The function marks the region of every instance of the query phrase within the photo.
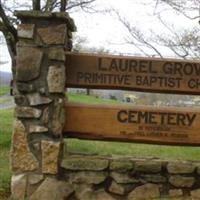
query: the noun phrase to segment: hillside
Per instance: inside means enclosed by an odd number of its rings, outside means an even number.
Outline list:
[[[0,86],[9,85],[10,85],[10,81],[12,77],[12,74],[10,72],[6,72],[0,71]]]

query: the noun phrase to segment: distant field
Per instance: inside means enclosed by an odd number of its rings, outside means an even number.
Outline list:
[[[175,146],[177,147],[158,145],[136,144],[132,143],[108,142],[92,141],[73,139],[66,139],[67,145],[67,151],[73,153],[83,153],[103,155],[115,155],[140,157],[153,157],[167,159],[190,160],[200,160],[200,147],[183,147]],[[13,119],[13,109],[6,110],[0,111],[0,195],[9,191],[10,185],[10,176],[11,174],[9,168],[9,154],[11,138]],[[113,100],[105,100],[85,95],[81,95],[69,94],[68,101],[87,103],[120,103]],[[165,198],[164,200],[170,200]]]
[[[71,93],[66,97],[68,97],[68,101],[73,102],[75,102],[80,103],[78,102],[84,103],[99,104],[97,103],[110,104],[123,103],[123,102],[115,100],[108,99],[104,99],[98,98],[94,96],[83,95],[81,94],[75,94]]]
[[[9,94],[9,89],[10,91],[9,86],[0,86],[0,96],[2,96],[6,94]]]

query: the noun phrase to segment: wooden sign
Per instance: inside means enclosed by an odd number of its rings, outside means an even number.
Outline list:
[[[167,59],[143,58],[118,56],[111,56],[84,54],[78,54],[66,53],[66,87],[76,87],[104,89],[121,89],[151,92],[169,93],[192,94],[200,94],[200,62],[196,61],[192,61]]]
[[[64,136],[69,137],[102,140],[111,140],[133,142],[152,143],[156,144],[187,145],[200,145],[200,113],[197,109],[165,108],[130,106],[110,106],[100,105],[102,106],[93,105],[67,104],[66,109],[66,122],[64,130]]]

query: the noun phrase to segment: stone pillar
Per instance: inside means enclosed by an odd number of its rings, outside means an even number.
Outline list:
[[[17,45],[17,49],[15,83],[15,96],[16,108],[15,115],[16,117],[13,135],[11,151],[11,166],[13,174],[11,184],[12,197],[21,200],[27,197],[32,200],[45,199],[51,200],[58,199],[62,199],[62,194],[66,196],[70,194],[70,190],[63,190],[64,184],[60,179],[60,163],[62,159],[63,147],[62,130],[65,119],[65,111],[64,107],[65,101],[65,51],[71,51],[71,33],[75,30],[75,26],[72,20],[67,13],[62,12],[52,13],[49,12],[45,13],[37,11],[20,11],[15,13],[18,18],[22,22],[18,26],[18,33],[19,41]]]

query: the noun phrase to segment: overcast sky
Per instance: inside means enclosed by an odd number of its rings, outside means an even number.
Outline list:
[[[146,34],[150,34],[150,31],[156,32],[162,34],[166,32],[166,30],[161,24],[158,19],[156,15],[157,14],[161,13],[162,19],[168,22],[168,24],[174,24],[177,31],[192,26],[196,26],[198,25],[197,21],[192,21],[185,18],[177,13],[173,12],[168,6],[161,5],[156,8],[156,1],[154,0],[105,0],[101,0],[101,3],[99,7],[102,6],[106,8],[113,8],[119,11],[121,15],[125,17],[132,25],[137,27],[141,29]],[[124,38],[127,34],[125,29],[114,14],[109,13],[104,15],[100,14],[92,15],[92,16],[85,13],[72,13],[73,16],[78,27],[78,34],[87,37],[90,42],[89,45],[92,46],[103,46],[117,52],[133,54],[135,53],[135,49],[133,46],[125,45],[120,45],[124,42]]]
[[[102,47],[116,53],[137,54],[136,49],[130,45],[124,44],[124,38],[127,33],[124,28],[119,22],[117,18],[114,14],[109,13],[105,14],[90,14],[82,12],[74,12],[70,14],[74,19],[78,30],[76,34],[82,37],[87,37],[88,42],[87,45],[89,47],[95,47],[97,48]],[[197,26],[197,22],[195,21],[192,22],[173,12],[166,6],[155,6],[155,0],[97,0],[97,7],[100,9],[104,9],[113,8],[117,10],[130,21],[132,25],[139,27],[146,34],[150,34],[150,30],[155,31],[160,34],[165,33],[165,29],[160,24],[155,14],[162,13],[162,18],[172,24],[176,27],[177,31],[190,26]],[[5,46],[0,45],[0,60],[9,60],[9,56],[6,50]],[[10,63],[2,66],[0,70],[5,71],[10,71]],[[166,51],[166,56],[171,56],[170,52]]]

